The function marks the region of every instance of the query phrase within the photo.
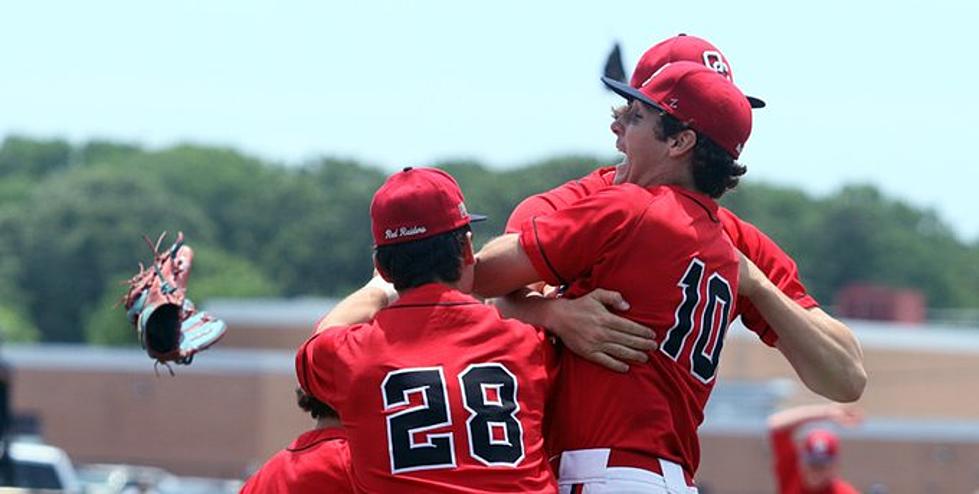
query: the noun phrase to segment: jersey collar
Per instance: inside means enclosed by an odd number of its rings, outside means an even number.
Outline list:
[[[347,439],[347,433],[342,427],[326,427],[309,430],[301,435],[286,449],[290,451],[298,451],[307,449],[320,443],[326,441],[338,439]]]
[[[431,283],[410,289],[400,294],[399,299],[386,309],[393,309],[409,307],[441,305],[455,305],[480,304],[480,302],[473,297],[441,283]]]
[[[705,194],[682,187],[674,185],[668,185],[668,187],[675,191],[675,192],[692,200],[704,209],[708,214],[711,220],[716,223],[720,221],[718,215],[719,206],[716,200]]]

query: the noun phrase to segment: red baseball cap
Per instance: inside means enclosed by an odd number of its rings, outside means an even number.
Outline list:
[[[484,220],[486,216],[469,214],[466,209],[462,192],[454,178],[444,171],[433,168],[418,168],[406,167],[401,171],[390,176],[374,195],[370,208],[375,246],[390,245],[423,239],[460,228],[472,222]]]
[[[671,115],[690,127],[704,134],[724,149],[734,158],[738,158],[751,132],[752,120],[751,107],[742,92],[731,82],[703,64],[687,61],[680,61],[667,64],[646,79],[642,87],[637,89],[604,76],[601,80],[612,90],[629,100],[638,100]]]
[[[814,429],[806,435],[803,446],[803,460],[809,464],[824,465],[834,461],[838,453],[839,442],[838,438],[833,432],[823,429]]]
[[[631,79],[630,85],[635,88],[640,88],[644,82],[666,64],[681,61],[687,61],[701,63],[717,72],[733,82],[733,70],[730,64],[717,47],[702,38],[681,33],[658,43],[645,52],[638,62]],[[750,96],[746,96],[752,108],[762,108],[766,106],[763,100]]]

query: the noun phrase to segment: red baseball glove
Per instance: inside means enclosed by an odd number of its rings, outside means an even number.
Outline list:
[[[148,238],[144,237],[154,254],[153,264],[147,268],[140,263],[140,271],[128,281],[130,287],[123,300],[129,322],[136,328],[140,343],[152,359],[169,367],[170,362],[185,365],[190,364],[195,354],[211,346],[223,336],[226,330],[225,323],[205,312],[198,312],[191,301],[186,296],[186,287],[192,264],[193,250],[185,244],[182,232],[178,233],[176,241],[166,251],[160,252],[160,246],[166,235],[165,231],[154,245]]]

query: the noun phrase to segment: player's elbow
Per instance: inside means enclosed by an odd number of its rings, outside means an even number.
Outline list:
[[[832,385],[821,390],[812,390],[831,400],[841,403],[849,403],[857,401],[861,398],[866,387],[867,381],[867,375],[864,368],[861,364],[857,363],[839,375]]]
[[[868,377],[863,365],[857,364],[851,372],[842,390],[839,402],[846,403],[855,402],[861,398],[866,387]]]

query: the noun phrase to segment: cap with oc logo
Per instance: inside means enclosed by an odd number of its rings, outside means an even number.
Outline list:
[[[644,53],[638,62],[630,82],[630,86],[639,89],[645,81],[666,64],[681,61],[688,61],[700,63],[723,75],[733,82],[733,69],[728,61],[716,46],[701,38],[680,33],[680,34],[656,44]],[[762,108],[766,106],[763,100],[750,96],[746,96],[752,108]]]
[[[687,61],[668,63],[648,78],[642,87],[638,89],[606,77],[601,80],[612,90],[629,100],[639,100],[668,114],[709,138],[736,159],[740,156],[743,147],[750,135],[752,124],[751,107],[742,92],[731,82],[703,64]]]
[[[457,183],[451,175],[439,169],[406,167],[402,171],[390,176],[374,195],[371,205],[372,230],[375,246],[384,246],[423,239],[460,228],[470,223],[487,219],[481,215],[469,214],[465,207],[463,195]]]

